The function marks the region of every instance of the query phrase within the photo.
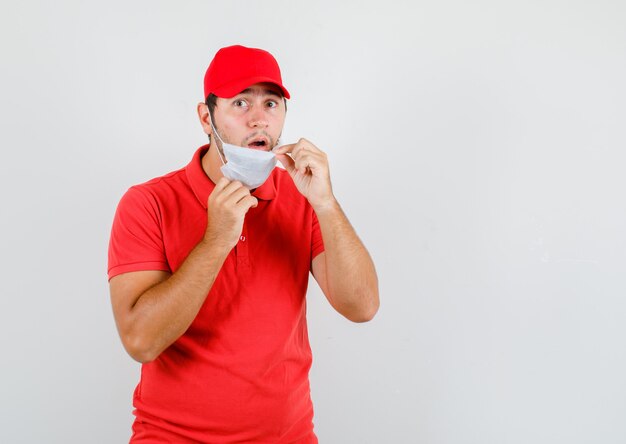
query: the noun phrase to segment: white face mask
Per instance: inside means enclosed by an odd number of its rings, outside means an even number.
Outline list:
[[[213,131],[222,144],[222,148],[227,162],[224,162],[218,148],[218,153],[223,164],[224,164],[220,169],[223,175],[231,180],[239,180],[247,189],[253,189],[262,185],[267,179],[276,165],[277,160],[273,152],[252,149],[229,144],[224,142],[212,124]]]

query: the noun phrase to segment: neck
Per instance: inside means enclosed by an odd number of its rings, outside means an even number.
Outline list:
[[[220,169],[223,164],[221,160],[217,151],[218,149],[213,139],[211,142],[209,149],[205,154],[202,159],[202,165],[203,169],[211,181],[215,184],[223,177],[223,175]]]

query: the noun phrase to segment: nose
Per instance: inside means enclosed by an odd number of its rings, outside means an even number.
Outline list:
[[[253,107],[250,111],[249,116],[249,120],[248,125],[252,128],[264,128],[268,126],[268,120],[263,109],[258,107]]]

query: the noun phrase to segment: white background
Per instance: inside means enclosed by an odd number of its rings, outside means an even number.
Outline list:
[[[622,1],[316,1],[114,1],[3,2],[0,14],[1,53],[0,164],[2,278],[0,282],[0,443],[125,443],[130,436],[132,395],[140,367],[125,354],[117,335],[109,302],[106,266],[108,236],[116,204],[127,187],[184,166],[205,139],[194,112],[201,99],[204,70],[218,47],[238,43],[270,50],[280,62],[285,83],[291,92],[286,131],[291,138],[306,136],[329,154],[335,193],[376,261],[380,280],[381,308],[373,323],[355,325],[335,314],[313,283],[309,293],[309,326],[315,360],[311,375],[316,430],[322,443],[626,443],[626,206],[625,202],[626,94],[626,3]]]

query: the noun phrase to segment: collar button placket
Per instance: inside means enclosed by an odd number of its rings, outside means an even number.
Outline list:
[[[238,242],[235,248],[236,252],[237,260],[237,266],[239,270],[245,269],[250,267],[248,255],[248,242],[249,244],[247,225],[245,221],[244,222],[241,235]]]

